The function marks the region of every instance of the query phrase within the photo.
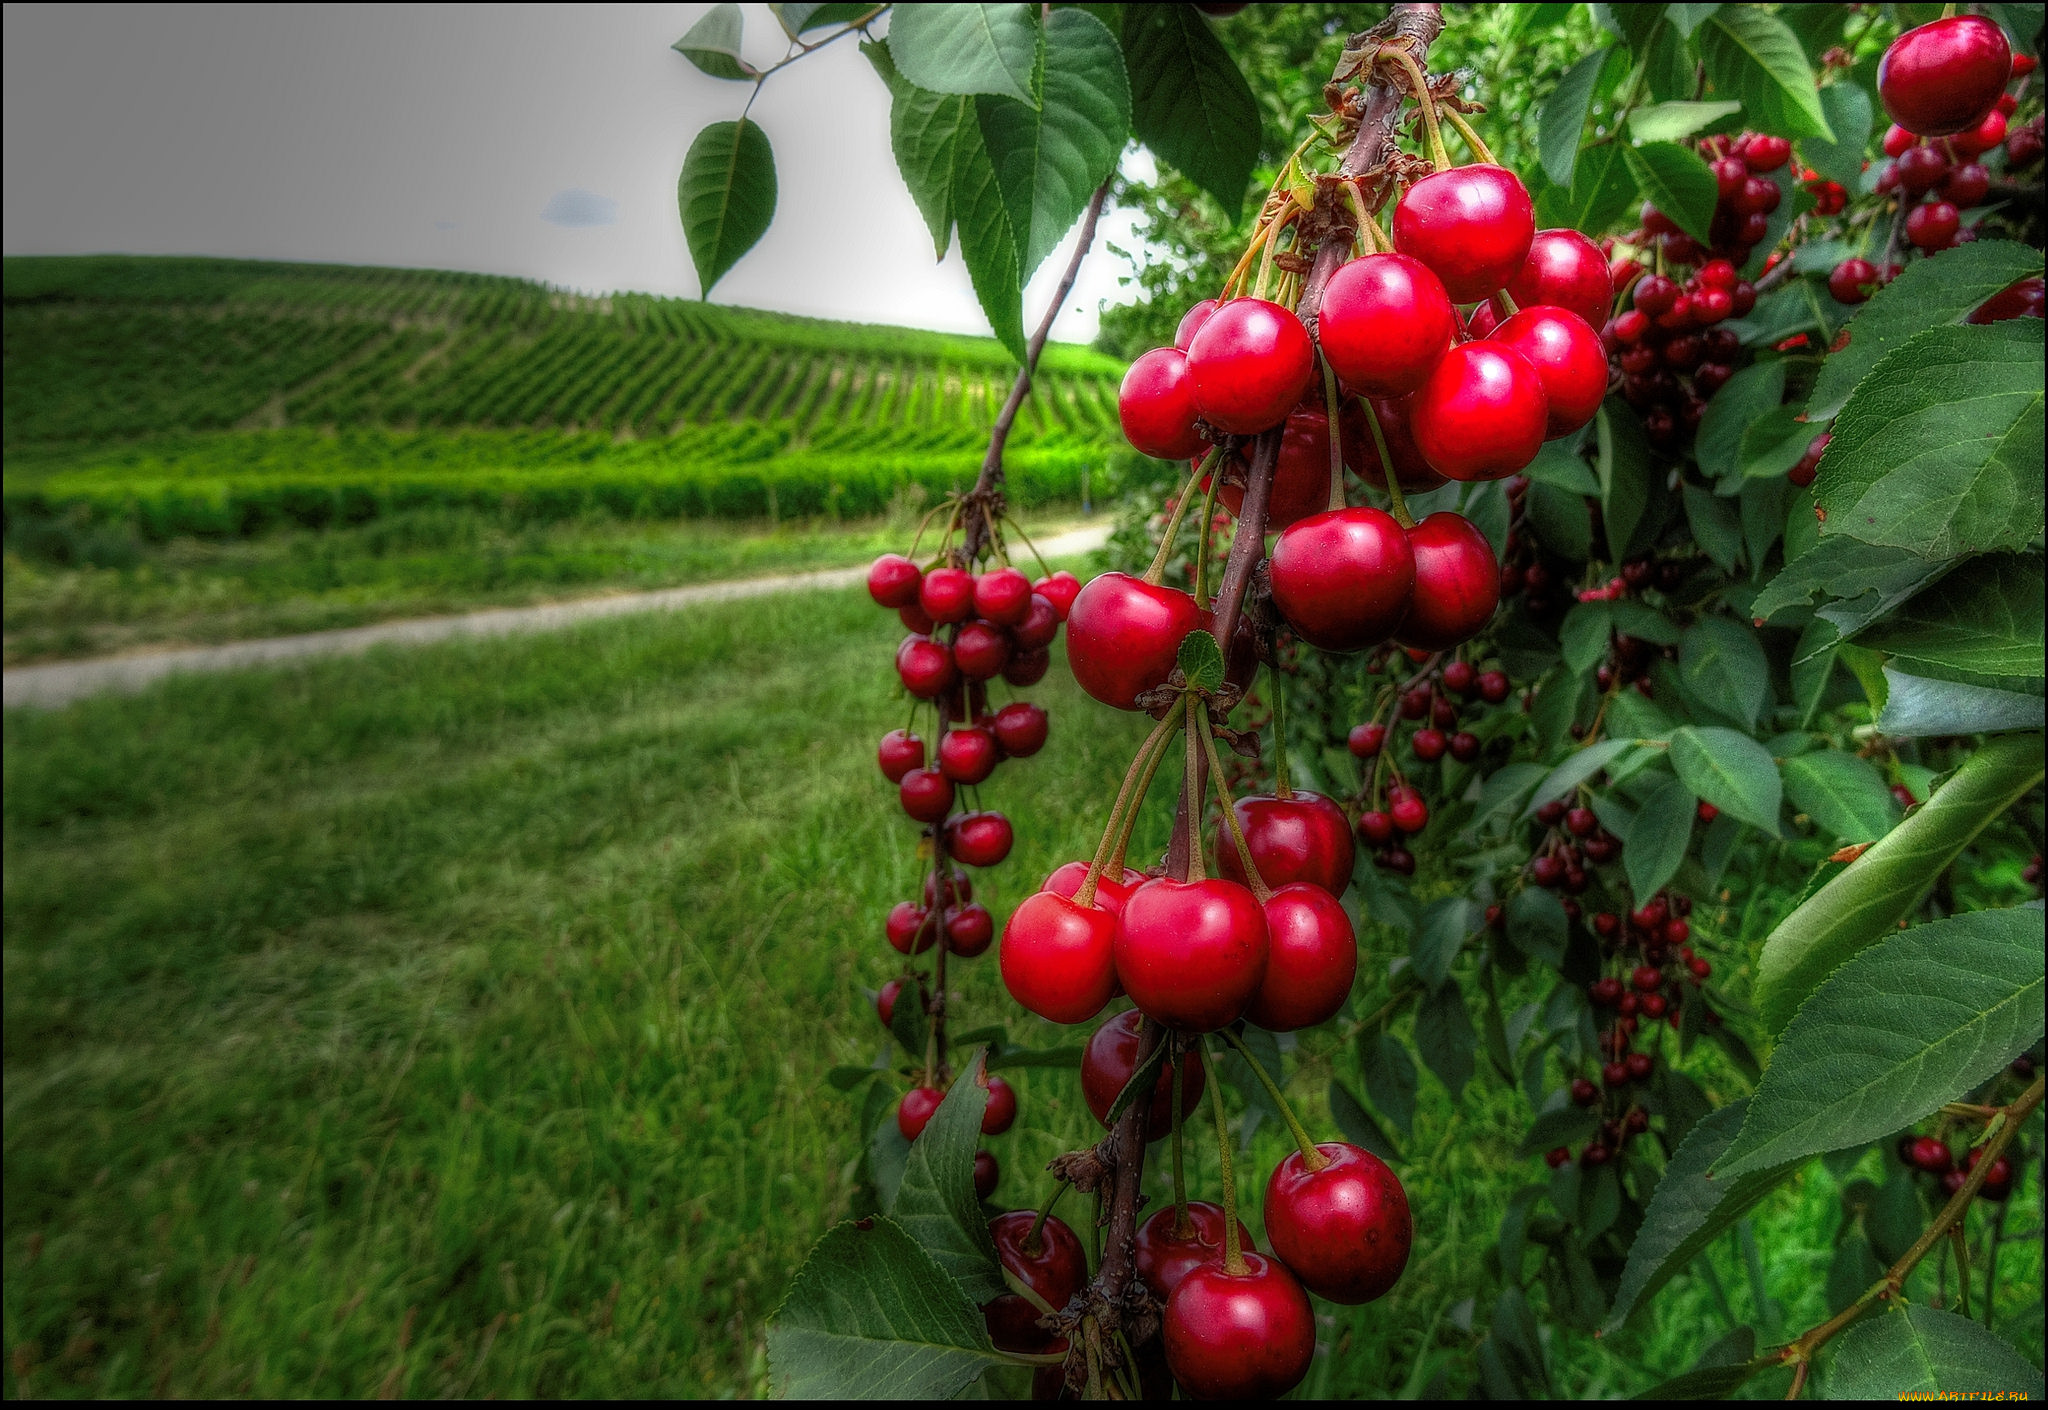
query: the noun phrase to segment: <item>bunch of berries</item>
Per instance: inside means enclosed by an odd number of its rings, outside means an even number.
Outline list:
[[[1512,690],[1507,674],[1498,668],[1483,669],[1460,657],[1401,652],[1368,661],[1368,674],[1380,674],[1392,666],[1421,666],[1406,682],[1386,684],[1378,693],[1372,718],[1351,728],[1346,744],[1361,765],[1356,827],[1359,838],[1374,848],[1375,865],[1401,875],[1412,875],[1417,863],[1406,842],[1426,829],[1431,814],[1426,799],[1397,761],[1405,730],[1406,753],[1418,764],[1435,764],[1447,756],[1461,764],[1475,763],[1484,749],[1479,735],[1462,726],[1461,713],[1477,704],[1497,706],[1507,701]]]

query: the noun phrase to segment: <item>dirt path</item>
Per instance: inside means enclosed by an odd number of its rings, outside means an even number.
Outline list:
[[[4,708],[52,708],[102,693],[135,693],[171,673],[218,671],[333,655],[356,654],[384,644],[413,645],[447,640],[553,630],[592,619],[666,610],[790,591],[843,588],[863,581],[866,569],[855,567],[689,586],[521,608],[493,609],[451,616],[397,621],[363,627],[236,642],[217,646],[138,653],[4,670]],[[1060,534],[1038,545],[1048,559],[1090,553],[1106,543],[1111,528],[1106,522]]]

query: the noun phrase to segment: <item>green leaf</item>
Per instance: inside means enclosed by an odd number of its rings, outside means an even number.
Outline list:
[[[1622,858],[1631,889],[1638,898],[1654,895],[1675,873],[1685,857],[1697,811],[1697,798],[1682,782],[1674,779],[1661,786],[1645,800],[1629,833]]]
[[[1687,700],[1726,720],[1744,727],[1753,727],[1761,717],[1770,693],[1768,662],[1753,629],[1727,617],[1708,616],[1684,633],[1679,645],[1679,675]]]
[[[1328,1103],[1332,1117],[1345,1139],[1361,1147],[1390,1164],[1402,1160],[1399,1148],[1350,1092],[1333,1078],[1328,1093]]]
[[[1414,1026],[1414,1037],[1417,1049],[1426,1065],[1438,1076],[1455,1100],[1474,1074],[1477,1038],[1461,990],[1457,984],[1446,983],[1425,996],[1417,1008]]]
[[[1366,1093],[1372,1104],[1406,1135],[1411,1133],[1418,1087],[1417,1069],[1405,1046],[1389,1034],[1382,1032],[1374,1038],[1361,1041],[1361,1064]]]
[[[1756,363],[1734,374],[1709,401],[1696,435],[1695,458],[1703,474],[1714,479],[1723,479],[1738,473],[1743,436],[1750,425],[1782,403],[1787,367],[1782,359]]]
[[[1928,329],[1959,323],[1986,300],[2022,277],[2043,272],[2042,252],[2013,240],[1980,240],[1930,259],[1912,261],[1900,276],[1878,291],[1848,326],[1848,345],[1827,357],[1809,403],[1809,415],[1816,424],[1838,415],[1848,402],[1852,391],[1885,357]]]
[[[1818,433],[1817,429],[1806,421],[1804,407],[1796,403],[1771,408],[1750,424],[1743,433],[1738,454],[1738,469],[1746,478],[1775,478],[1784,476],[1802,457]]]
[[[1525,472],[1532,481],[1555,486],[1574,495],[1595,496],[1599,495],[1599,485],[1588,466],[1583,454],[1583,432],[1545,442]]]
[[[911,1145],[902,1182],[888,1212],[898,1225],[921,1245],[977,1305],[1005,1291],[997,1257],[973,1183],[973,1161],[980,1141],[982,1117],[988,1101],[988,1089],[976,1080],[982,1070],[982,1054],[979,1049],[963,1068],[924,1130]]]
[[[1414,974],[1433,990],[1443,984],[1457,955],[1483,918],[1476,902],[1464,897],[1447,897],[1431,904],[1411,943],[1411,957]]]
[[[1002,1359],[989,1341],[983,1318],[958,1287],[910,1235],[885,1216],[839,1224],[814,1246],[794,1280],[766,1335],[770,1372],[778,1399],[888,1398],[901,1400],[948,1399]]]
[[[1873,842],[1898,823],[1901,809],[1874,765],[1862,757],[1841,750],[1825,749],[1787,759],[1780,769],[1794,808],[1812,818],[1818,825],[1845,843]]]
[[[1036,108],[1011,98],[983,96],[976,103],[980,126],[1013,230],[1022,236],[1021,273],[1025,281],[1058,244],[1113,169],[1130,130],[1130,98],[1121,48],[1101,21],[1077,9],[1054,10],[1046,24],[1043,43],[1042,104]]]
[[[1644,1303],[1796,1169],[1801,1162],[1789,1162],[1775,1170],[1734,1178],[1711,1178],[1709,1172],[1743,1126],[1748,1100],[1730,1104],[1702,1119],[1686,1136],[1664,1171],[1633,1242],[1604,1331],[1609,1334],[1619,1330],[1636,1307]]]
[[[1609,604],[1614,627],[1617,632],[1663,645],[1676,645],[1681,639],[1682,634],[1678,626],[1655,609],[1641,602],[1621,600]]]
[[[1873,123],[1873,106],[1869,94],[1854,82],[1843,81],[1819,90],[1818,100],[1835,140],[1817,136],[1803,137],[1798,146],[1807,165],[1852,192],[1858,189]]]
[[[1543,1153],[1560,1146],[1572,1147],[1590,1139],[1599,1128],[1601,1118],[1598,1108],[1568,1105],[1537,1114],[1522,1142],[1519,1152],[1525,1156]]]
[[[1627,555],[1629,545],[1649,503],[1650,456],[1646,436],[1634,412],[1618,397],[1608,397],[1596,417],[1597,451],[1596,469],[1600,483],[1604,522],[1610,555],[1616,563]]]
[[[1830,1358],[1825,1387],[1829,1399],[1896,1401],[1907,1398],[1998,1398],[2017,1395],[2036,1400],[2044,1395],[2043,1374],[1999,1337],[1963,1316],[1926,1306],[1912,1305],[1856,1323],[1843,1333]]]
[[[1783,788],[1770,753],[1748,736],[1725,728],[1686,726],[1672,736],[1669,753],[1678,777],[1697,795],[1734,818],[1776,836]]]
[[[1623,155],[1623,143],[1613,142],[1581,151],[1569,191],[1554,187],[1546,189],[1542,216],[1548,224],[1586,230],[1602,230],[1620,218],[1637,198],[1636,182]]]
[[[1918,809],[1801,904],[1768,936],[1758,957],[1755,999],[1761,1016],[1772,1032],[1782,1028],[1801,1004],[1831,972],[1892,930],[1976,835],[2044,777],[2044,742],[2039,734],[2002,737],[1989,742],[1969,756],[1955,774]]]
[[[1636,108],[1628,117],[1630,135],[1637,143],[1672,142],[1692,135],[1722,118],[1741,111],[1741,103],[1733,101],[1692,101],[1678,100]]]
[[[768,6],[786,32],[792,37],[831,25],[847,25],[874,13],[880,7],[873,3],[781,3]]]
[[[696,136],[686,156],[678,182],[678,201],[684,232],[699,279],[701,296],[707,298],[712,287],[762,237],[773,218],[778,190],[771,145],[759,126],[743,119],[710,124]]]
[[[1903,673],[2011,691],[2041,693],[2043,678],[2044,644],[2044,579],[2042,555],[1993,555],[1977,558],[1917,597],[1858,640],[1860,645],[1887,653]]]
[[[2040,694],[2024,694],[1945,680],[1934,680],[1906,674],[1886,665],[1882,671],[1887,690],[1875,726],[1884,733],[1904,737],[1919,737],[2038,730],[2044,726],[2044,700]]]
[[[1233,222],[1241,210],[1262,139],[1260,109],[1247,81],[1204,17],[1192,6],[1170,2],[1124,6],[1122,42],[1131,90],[1133,130],[1137,138],[1209,194]]]
[[[989,1072],[1013,1069],[1039,1068],[1077,1069],[1082,1065],[1085,1049],[1080,1045],[1068,1045],[1046,1049],[1015,1049],[990,1057],[986,1065]]]
[[[1022,319],[1020,261],[1016,233],[1010,221],[996,172],[980,133],[973,100],[962,98],[960,123],[954,148],[954,178],[951,198],[965,262],[979,302],[995,336],[1021,362],[1027,354]]]
[[[1814,489],[1826,517],[1824,532],[1907,549],[1932,557],[2026,547],[2043,528],[2043,336],[2041,319],[2015,319],[1991,325],[1932,328],[1889,355],[1865,378],[1838,419]]]
[[[1474,834],[1483,834],[1495,820],[1514,820],[1521,812],[1530,792],[1549,771],[1539,764],[1524,761],[1506,765],[1486,778],[1471,826]]]
[[[1638,57],[1642,55],[1663,18],[1668,6],[1656,3],[1600,4],[1593,5],[1596,19],[1623,39]]]
[[[1722,8],[1720,3],[1674,3],[1666,6],[1666,16],[1675,27],[1679,35],[1687,39],[1691,38],[1700,25]]]
[[[1735,1364],[1703,1365],[1635,1395],[1630,1399],[1657,1402],[1684,1400],[1721,1400],[1731,1398],[1733,1393],[1759,1374],[1781,1364],[1773,1357],[1764,1357]]]
[[[1041,98],[1036,88],[1039,36],[1035,6],[1019,3],[949,3],[898,6],[892,13],[887,44],[898,69],[908,81],[930,92],[958,95],[999,94],[1036,108]]]
[[[1526,819],[1545,803],[1566,797],[1580,785],[1636,747],[1636,741],[1629,739],[1607,739],[1578,749],[1550,771],[1534,791],[1522,815]],[[1558,684],[1575,684],[1568,678]]]
[[[1747,123],[1756,130],[1792,138],[1835,138],[1816,92],[1815,77],[1797,37],[1785,23],[1759,5],[1725,5],[1701,26],[1695,38],[1714,92],[1741,101]]]
[[[750,81],[760,77],[759,71],[741,58],[739,53],[743,32],[743,16],[738,4],[722,3],[713,7],[680,39],[671,46],[701,71],[712,77],[729,80]]]
[[[884,44],[869,41],[860,47],[891,91],[890,145],[901,175],[933,237],[936,258],[943,259],[951,242],[953,229],[955,170],[964,123],[970,126],[970,141],[980,143],[977,113],[971,100],[958,95],[936,94],[915,86],[902,77]]]
[[[1177,665],[1189,684],[1199,690],[1212,692],[1221,687],[1224,671],[1223,654],[1214,636],[1206,630],[1196,630],[1184,637],[1178,649]]]
[[[1717,1174],[1730,1177],[1882,1139],[1924,1118],[1989,1078],[2043,1036],[2042,914],[2038,908],[1974,911],[1898,931],[1844,963],[1810,996],[1785,1028],[1750,1105],[1741,1133],[1715,1165]]]
[[[1733,573],[1742,560],[1743,544],[1740,526],[1735,510],[1725,500],[1686,480],[1681,489],[1688,522],[1695,542],[1724,573]]]
[[[1866,544],[1842,535],[1828,536],[1786,564],[1750,605],[1751,618],[1770,622],[1791,609],[1820,601],[1820,614],[1842,634],[1850,637],[1907,601],[1953,566],[1950,560],[1926,558],[1903,549]],[[1835,594],[1847,591],[1856,595],[1831,601]]]
[[[1559,188],[1572,188],[1582,132],[1604,67],[1612,49],[1602,48],[1578,60],[1565,74],[1540,108],[1538,123],[1540,160],[1544,171]]]
[[[1505,919],[1507,935],[1511,943],[1528,955],[1554,968],[1563,967],[1569,935],[1568,919],[1561,902],[1554,893],[1538,887],[1526,887],[1512,895],[1506,905]]]
[[[1538,537],[1546,547],[1574,562],[1586,562],[1591,548],[1591,523],[1586,504],[1578,494],[1564,490],[1553,484],[1538,482],[1530,485],[1526,500],[1526,514]]]
[[[1559,643],[1565,665],[1574,675],[1582,675],[1604,658],[1609,649],[1612,624],[1610,603],[1595,601],[1575,604],[1567,614],[1559,630]]]
[[[910,1143],[901,1133],[895,1114],[895,1100],[888,1100],[886,1109],[871,1130],[866,1152],[868,1166],[880,1207],[886,1211],[894,1202],[900,1188],[908,1158]],[[887,1096],[888,1089],[878,1086],[870,1090]]]
[[[1704,244],[1709,242],[1709,229],[1718,199],[1718,187],[1713,173],[1694,151],[1675,142],[1658,142],[1620,148],[1641,194],[1689,235]]]

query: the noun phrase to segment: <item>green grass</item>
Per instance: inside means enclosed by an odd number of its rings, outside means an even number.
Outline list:
[[[288,671],[192,679],[5,722],[5,1317],[9,1395],[754,1395],[767,1389],[762,1331],[805,1248],[852,1202],[857,1108],[821,1080],[832,1064],[870,1062],[883,1041],[865,992],[895,972],[879,917],[914,884],[913,830],[894,812],[868,748],[903,712],[889,685],[895,624],[854,591],[764,599],[538,637],[385,652]],[[1484,1074],[1459,1102],[1428,1078],[1402,1172],[1417,1214],[1417,1255],[1403,1284],[1379,1305],[1329,1310],[1310,1391],[1383,1396],[1442,1372],[1463,1386],[1499,1284],[1486,1259],[1506,1200],[1546,1172],[1514,1154],[1528,1111]],[[1053,711],[1052,744],[985,790],[1019,825],[1017,855],[977,883],[1000,914],[1049,868],[1084,849],[1139,729],[1083,701],[1061,667],[1032,693]],[[1816,1169],[1756,1212],[1761,1307],[1731,1238],[1712,1254],[1735,1318],[1795,1330],[1816,1320],[1841,1199],[1836,1179]],[[1727,1326],[1703,1280],[1682,1277],[1645,1327],[1604,1342],[1560,1334],[1550,1351],[1560,1394],[1629,1393],[1689,1364]],[[992,1144],[1005,1167],[999,1202],[1029,1203],[1044,1161],[1092,1131],[1072,1072],[1022,1071],[1020,1123]],[[1312,1126],[1329,1129],[1318,1095],[1331,1071],[1357,1082],[1342,1023],[1302,1037],[1293,1087]],[[959,968],[962,1022],[1001,1018],[1035,1047],[1061,1039],[1002,1000],[992,957]],[[2016,1300],[2000,1326],[2038,1354],[2039,1241],[2007,1250]],[[1267,1124],[1245,1163],[1249,1221],[1283,1138]],[[1361,1004],[1395,952],[1386,931],[1367,932]],[[1215,1156],[1197,1120],[1190,1180],[1213,1195]],[[1136,856],[1164,840],[1164,784],[1142,823]],[[2017,1228],[2039,1218],[2032,1173],[2012,1206]]]

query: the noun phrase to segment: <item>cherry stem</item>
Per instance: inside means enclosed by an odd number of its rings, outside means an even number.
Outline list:
[[[1281,1113],[1299,1150],[1305,1168],[1312,1172],[1325,1168],[1330,1162],[1320,1151],[1298,1120],[1276,1082],[1265,1070],[1238,1034],[1225,1028],[1221,1034],[1237,1051],[1261,1083]]]
[[[1177,723],[1170,712],[1158,722],[1137,751],[1113,802],[1103,835],[1082,886],[1074,898],[1083,907],[1092,906],[1099,878],[1109,865],[1121,859],[1124,839],[1128,832],[1127,813],[1134,814],[1155,771],[1166,740]]]
[[[1198,709],[1196,714],[1213,782],[1222,807],[1224,822],[1238,854],[1249,885],[1262,907],[1272,894],[1256,865],[1234,809],[1234,803],[1223,777],[1222,763],[1205,712]]]
[[[1155,748],[1139,781],[1117,841],[1104,870],[1114,867],[1121,878],[1128,841],[1133,832],[1138,812],[1167,753],[1170,734]],[[1162,720],[1162,724],[1173,719],[1173,712],[1169,711]]]
[[[1184,796],[1199,787],[1202,753],[1198,735],[1206,722],[1201,720],[1201,708],[1195,695],[1191,692],[1184,697],[1187,732],[1184,783]],[[1198,797],[1189,796],[1190,823],[1186,871],[1182,880],[1190,884],[1206,880],[1207,874],[1200,824],[1200,801]]]
[[[1165,527],[1159,547],[1142,580],[1149,586],[1159,586],[1163,580],[1166,566],[1172,555],[1180,525],[1194,491],[1204,473],[1211,472],[1220,461],[1221,448],[1213,448],[1194,469],[1176,496],[1173,510]]]
[[[1329,443],[1330,487],[1327,508],[1332,511],[1346,508],[1344,468],[1340,428],[1341,404],[1336,375],[1327,358],[1322,358],[1322,377]]]
[[[1438,170],[1449,169],[1453,164],[1443,141],[1434,102],[1428,90],[1426,78],[1418,64],[1405,50],[1393,45],[1384,45],[1379,52],[1380,57],[1391,60],[1404,70],[1424,120],[1427,141],[1434,167]]]
[[[1394,518],[1404,529],[1414,527],[1415,522],[1408,508],[1395,474],[1390,451],[1375,409],[1368,398],[1360,397],[1359,402],[1366,414],[1367,423],[1378,453],[1385,482],[1390,498]]]
[[[1017,533],[1037,561],[1041,569],[1049,576],[1052,571],[1049,564],[1019,523],[1005,513],[1004,520],[1008,526]]]
[[[1209,557],[1210,540],[1213,532],[1214,506],[1222,476],[1220,469],[1209,475],[1198,533],[1195,570],[1193,580],[1194,595],[1198,607],[1202,604]]]
[[[1041,1250],[1041,1228],[1069,1186],[1062,1180],[1057,1184],[1053,1193],[1040,1209],[1020,1246],[1021,1251],[1030,1256],[1036,1256]]]
[[[1275,665],[1268,669],[1272,678],[1275,779],[1275,795],[1284,800],[1292,797],[1291,779],[1288,764],[1285,724],[1285,698],[1284,675]]]
[[[1244,1276],[1249,1270],[1243,1259],[1238,1233],[1237,1200],[1230,1143],[1221,1085],[1205,1037],[1196,1040],[1207,1083],[1218,1140],[1224,1224],[1224,1270],[1233,1276]]]
[[[1171,1072],[1171,1114],[1172,1118],[1171,1145],[1172,1174],[1176,1215],[1174,1225],[1175,1237],[1184,1239],[1194,1231],[1188,1211],[1183,1153],[1184,1089],[1184,1071],[1178,1055],[1172,1049],[1173,1040],[1169,1038],[1168,1066]]]
[[[1497,165],[1495,156],[1472,127],[1456,109],[1447,105],[1441,110],[1482,162],[1491,165]]]
[[[1253,287],[1253,297],[1264,298],[1281,235],[1300,209],[1289,195],[1268,227],[1263,252],[1260,259],[1259,272]]]
[[[1511,317],[1520,311],[1519,306],[1507,290],[1502,289],[1493,296],[1496,304],[1496,311],[1502,318]]]

